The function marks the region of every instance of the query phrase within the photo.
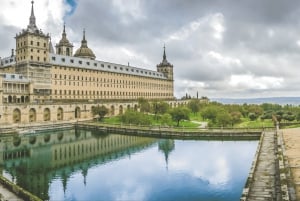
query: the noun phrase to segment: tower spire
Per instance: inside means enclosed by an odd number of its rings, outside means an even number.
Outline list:
[[[62,37],[64,39],[66,39],[65,24],[66,23],[64,23]]]
[[[165,47],[166,49],[165,45],[165,43],[163,49],[164,47],[163,60],[164,61],[166,61],[166,58]]]
[[[34,32],[38,31],[38,29],[36,25],[36,19],[34,13],[34,6],[33,8],[34,1],[31,1],[32,6],[31,7],[31,14],[29,20],[28,30],[32,32]]]

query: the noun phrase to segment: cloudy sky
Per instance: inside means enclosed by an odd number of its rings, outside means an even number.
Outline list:
[[[74,52],[80,45],[83,29],[85,28],[88,45],[94,52],[98,60],[106,61],[135,66],[155,70],[157,64],[161,62],[164,43],[166,46],[167,60],[174,65],[175,83],[175,95],[179,98],[187,93],[194,97],[198,91],[199,96],[207,96],[211,98],[225,97],[229,98],[289,96],[299,96],[300,80],[300,1],[296,0],[165,0],[42,0],[36,0],[34,4],[37,26],[45,32],[51,34],[53,44],[57,43],[61,37],[64,21],[66,25],[67,38],[75,45]],[[31,6],[30,0],[1,0],[0,25],[0,57],[10,56],[11,48],[15,48],[15,35],[28,25]]]

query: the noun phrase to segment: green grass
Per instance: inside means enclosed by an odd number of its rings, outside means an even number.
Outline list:
[[[242,122],[236,125],[235,126],[235,127],[242,128],[255,128],[270,127],[274,127],[274,125],[272,121],[273,120],[266,120],[262,121],[259,119],[252,121],[247,118],[242,118]]]
[[[259,119],[252,121],[247,118],[242,118],[242,122],[233,126],[236,128],[255,128],[270,127],[274,127],[272,120],[266,120],[262,121]],[[193,115],[195,114],[191,113],[190,116],[190,121],[180,121],[179,126],[179,128],[197,128],[201,125],[199,124],[191,121],[195,121],[202,122],[203,120],[200,114]],[[115,117],[107,117],[102,120],[102,123],[113,124],[119,125],[122,124],[119,117],[117,116]],[[158,125],[162,125],[160,118],[156,119],[154,115],[149,115],[149,117],[151,121],[151,125],[153,126]],[[177,122],[173,121],[171,125],[176,128]],[[299,127],[299,125],[295,126],[290,126],[293,127]]]

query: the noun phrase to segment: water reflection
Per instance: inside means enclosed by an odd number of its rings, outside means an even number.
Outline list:
[[[240,195],[248,173],[257,145],[257,141],[242,141],[238,142],[230,141],[203,141],[160,139],[130,136],[110,135],[80,130],[69,130],[50,133],[44,133],[33,136],[8,136],[0,138],[1,160],[4,175],[21,186],[45,200],[145,200],[239,200]]]

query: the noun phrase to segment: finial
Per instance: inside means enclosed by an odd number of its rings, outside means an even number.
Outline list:
[[[65,34],[65,23],[64,21],[63,31]]]
[[[83,30],[83,40],[85,40],[85,27]]]

